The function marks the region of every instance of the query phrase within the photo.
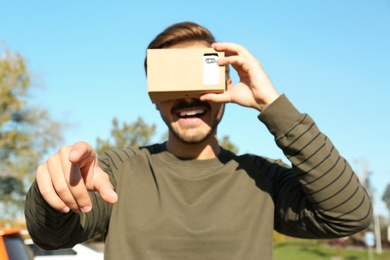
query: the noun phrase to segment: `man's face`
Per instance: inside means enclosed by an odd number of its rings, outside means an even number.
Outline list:
[[[169,138],[175,138],[187,144],[197,144],[202,142],[215,135],[217,126],[222,118],[224,110],[224,104],[220,103],[204,102],[194,98],[185,98],[179,99],[156,103],[156,108],[159,110],[162,117],[169,129]],[[170,47],[172,48],[206,48],[211,47],[201,42],[192,42],[191,43],[177,44]]]

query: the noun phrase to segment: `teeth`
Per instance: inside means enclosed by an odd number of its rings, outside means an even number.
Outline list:
[[[199,110],[187,111],[182,112],[181,111],[180,116],[184,117],[185,116],[193,116],[197,114],[201,114],[204,113],[204,110],[200,109]]]

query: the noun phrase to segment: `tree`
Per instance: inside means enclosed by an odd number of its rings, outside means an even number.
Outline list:
[[[354,160],[356,164],[360,165],[361,171],[359,178],[361,183],[362,183],[371,199],[373,207],[373,222],[371,226],[367,229],[374,231],[375,235],[375,245],[377,254],[381,254],[382,252],[382,242],[381,237],[382,239],[381,230],[381,218],[377,212],[376,211],[375,198],[376,194],[376,190],[374,186],[372,185],[371,178],[373,174],[368,168],[368,162],[363,158],[362,158]]]
[[[222,140],[219,141],[221,147],[223,147],[223,148],[232,152],[236,154],[238,153],[238,147],[233,144],[230,140],[229,136],[224,136],[223,135]]]
[[[7,213],[11,212],[8,208],[13,207],[21,208],[26,189],[32,181],[36,167],[41,159],[57,142],[61,141],[61,127],[60,123],[53,121],[46,110],[29,104],[29,91],[32,87],[30,74],[23,58],[18,52],[13,53],[3,44],[0,50],[0,184],[0,199],[2,207],[7,207]],[[2,217],[6,217],[3,213]]]
[[[142,146],[148,144],[154,135],[157,127],[153,124],[149,126],[141,117],[137,117],[139,118],[133,123],[129,124],[125,122],[120,126],[118,121],[115,117],[112,122],[113,129],[111,131],[111,138],[104,140],[100,138],[97,138],[96,152],[99,154],[106,150],[114,148],[122,148],[130,146]],[[113,141],[113,144],[110,142]]]

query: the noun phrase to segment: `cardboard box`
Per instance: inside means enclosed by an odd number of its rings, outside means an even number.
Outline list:
[[[220,66],[216,63],[216,59],[224,57],[224,52],[218,52],[211,48],[200,48],[188,49],[185,48],[181,49],[147,49],[147,73],[148,93],[153,103],[176,99],[189,97],[198,98],[205,93],[222,93],[226,90],[225,75],[225,66]]]

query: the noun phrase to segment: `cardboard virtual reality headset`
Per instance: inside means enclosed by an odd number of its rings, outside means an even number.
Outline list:
[[[184,98],[199,98],[202,94],[209,93],[223,93],[226,89],[225,76],[225,66],[220,66],[217,62],[218,58],[224,57],[224,52],[218,52],[211,48],[196,48],[192,49],[147,49],[147,81],[148,93],[153,103],[161,102],[169,100]]]

